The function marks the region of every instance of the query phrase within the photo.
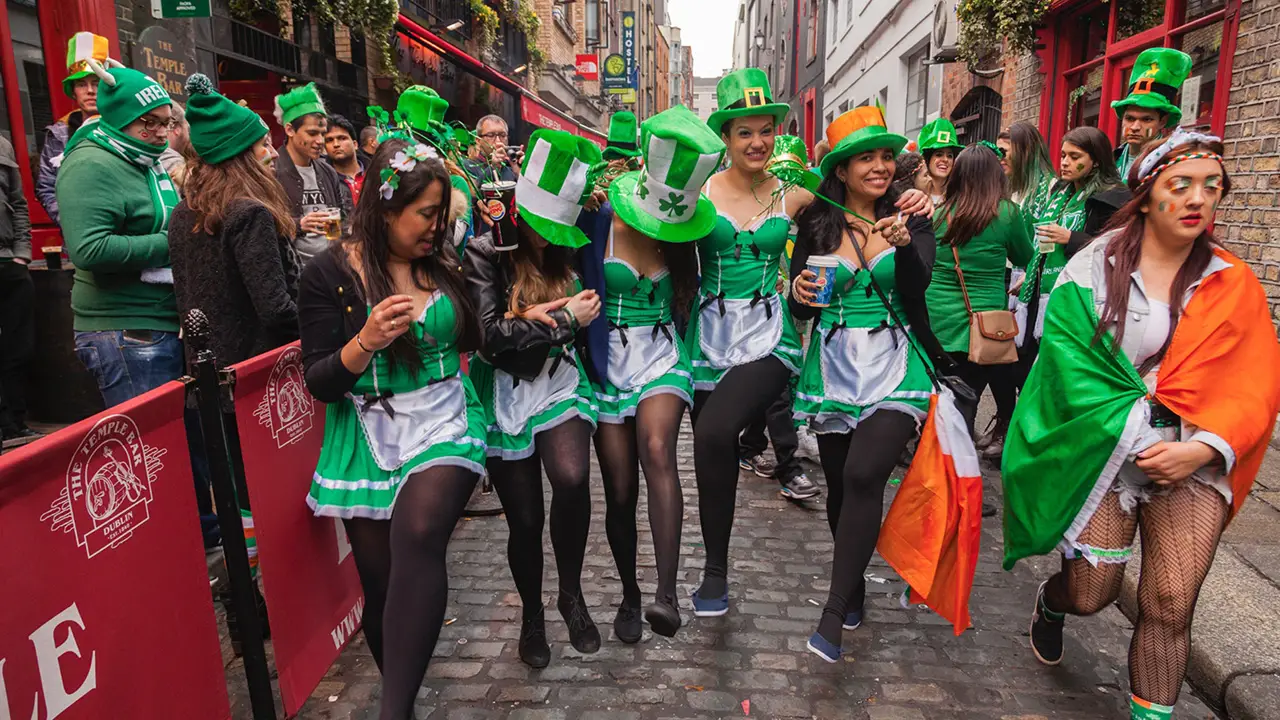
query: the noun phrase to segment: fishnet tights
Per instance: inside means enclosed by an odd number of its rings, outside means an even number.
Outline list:
[[[1128,546],[1140,526],[1142,541],[1141,571],[1137,593],[1139,615],[1130,647],[1129,658],[1131,692],[1147,701],[1170,706],[1175,705],[1185,676],[1190,647],[1190,629],[1198,594],[1214,558],[1230,510],[1220,492],[1194,481],[1187,481],[1167,493],[1154,496],[1133,515],[1122,512],[1117,493],[1109,493],[1082,534],[1079,541],[1097,548],[1114,549]],[[1094,568],[1084,559],[1063,560],[1063,569],[1049,580],[1045,589],[1045,604],[1050,611],[1087,616],[1098,612],[1118,599],[1125,566],[1121,564],[1101,564]]]

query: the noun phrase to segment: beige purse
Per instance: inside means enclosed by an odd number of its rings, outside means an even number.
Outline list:
[[[979,365],[995,365],[1015,363],[1018,358],[1015,340],[1018,333],[1017,321],[1012,311],[1000,310],[974,312],[971,305],[957,249],[953,244],[951,247],[966,309],[970,323],[968,360]]]

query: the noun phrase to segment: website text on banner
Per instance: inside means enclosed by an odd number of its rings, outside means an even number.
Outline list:
[[[0,458],[0,541],[7,551],[0,555],[0,576],[10,585],[0,620],[0,718],[173,720],[226,720],[230,715],[223,664],[197,514],[183,412],[185,387],[174,381]]]
[[[235,376],[234,405],[245,476],[251,501],[265,599],[270,619],[275,660],[286,715],[295,715],[360,626],[363,600],[355,564],[340,520],[314,517],[305,500],[318,459],[324,431],[324,408],[305,389],[300,347],[295,343],[232,366]]]

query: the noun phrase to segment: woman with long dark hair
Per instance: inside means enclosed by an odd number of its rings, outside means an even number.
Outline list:
[[[446,555],[449,538],[484,467],[484,414],[470,381],[460,373],[461,354],[479,348],[480,331],[449,236],[451,188],[448,174],[433,148],[392,140],[383,143],[371,162],[370,177],[383,179],[382,188],[361,194],[349,239],[316,256],[303,272],[299,303],[305,382],[312,395],[327,404],[324,440],[307,501],[317,515],[343,518],[366,598],[363,626],[370,649],[383,675],[380,720],[408,719],[442,626],[448,594]]]
[[[707,181],[704,191],[716,208],[717,220],[710,233],[698,241],[702,285],[686,337],[694,373],[694,462],[698,485],[700,518],[707,555],[703,580],[693,597],[696,616],[719,616],[728,613],[728,553],[739,476],[738,437],[748,424],[765,413],[801,366],[802,354],[799,336],[776,288],[780,265],[791,231],[792,219],[815,199],[809,192],[795,188],[775,198],[781,182],[764,170],[774,151],[775,128],[790,109],[786,104],[771,102],[767,77],[760,69],[750,68],[729,74],[717,86],[719,109],[706,121],[726,145],[730,166]],[[907,214],[933,211],[925,193],[905,193],[899,203]],[[796,493],[813,496],[811,483]]]
[[[825,178],[818,192],[843,204],[843,209],[821,202],[810,205],[798,218],[799,229],[791,266],[792,285],[791,312],[801,319],[817,318],[796,392],[795,417],[807,422],[817,437],[821,463],[828,481],[828,518],[834,537],[834,559],[828,599],[808,648],[829,662],[839,660],[842,629],[854,629],[862,623],[866,590],[863,575],[875,549],[882,516],[884,488],[904,449],[917,434],[929,408],[932,383],[916,334],[928,325],[924,302],[935,251],[934,229],[926,217],[905,216],[894,206],[898,196],[891,186],[897,155],[908,139],[888,132],[880,109],[861,106],[839,117],[826,131],[833,148],[822,164]],[[826,256],[836,262],[829,306],[812,306],[819,286],[808,264],[812,256]]]
[[[1022,360],[1020,372],[1024,376],[1035,356],[1035,347],[1043,328],[1043,308],[1058,276],[1068,259],[1100,233],[1117,209],[1130,200],[1131,194],[1117,174],[1109,141],[1104,133],[1092,127],[1081,127],[1069,131],[1063,138],[1058,180],[1051,185],[1048,196],[1034,208],[1033,222],[1040,253],[1029,267],[1019,294],[1018,320]]]
[[[610,328],[606,376],[596,379],[595,394],[600,423],[594,440],[606,490],[606,531],[624,592],[613,627],[617,637],[625,643],[639,642],[642,634],[640,591],[637,575],[637,507],[640,469],[644,471],[647,490],[649,519],[657,565],[656,600],[644,609],[643,616],[656,634],[671,637],[682,625],[676,595],[683,503],[675,450],[685,408],[693,401],[692,370],[685,345],[674,329],[675,315],[688,313],[698,287],[694,240],[707,233],[716,218],[709,201],[695,197],[693,211],[678,217],[659,210],[657,183],[668,177],[635,170],[617,177],[609,186],[612,230],[603,241],[604,314]],[[640,150],[645,159],[657,148],[673,148],[670,166],[654,167],[654,173],[679,172],[703,153],[723,152],[720,141],[688,108],[675,107],[643,122]],[[696,192],[706,177],[687,180]]]
[[[593,393],[580,355],[580,331],[599,316],[601,303],[595,291],[585,290],[574,268],[573,251],[589,242],[575,223],[593,187],[590,169],[601,160],[599,150],[587,140],[562,131],[535,130],[515,192],[517,238],[504,237],[500,247],[491,232],[474,237],[465,256],[465,275],[484,331],[484,350],[471,364],[470,375],[478,390],[488,424],[488,471],[503,506],[509,530],[508,561],[524,608],[518,655],[527,664],[541,669],[550,663],[542,595],[544,509],[542,471],[552,486],[551,537],[560,584],[557,605],[568,627],[571,644],[581,653],[597,652],[601,641],[582,594],[581,577],[590,521],[589,456],[597,415]]]
[[[1006,569],[1020,558],[1061,550],[1063,567],[1038,590],[1030,633],[1032,649],[1041,662],[1054,666],[1062,660],[1064,616],[1093,614],[1117,601],[1137,531],[1141,531],[1142,553],[1137,595],[1138,612],[1129,654],[1132,719],[1163,720],[1170,718],[1186,673],[1195,603],[1226,524],[1246,499],[1268,445],[1280,400],[1280,355],[1265,293],[1250,267],[1219,245],[1210,231],[1216,209],[1230,188],[1219,138],[1176,131],[1170,139],[1138,159],[1133,199],[1118,212],[1112,229],[1070,260],[1050,298],[1039,357],[1028,379],[1011,428],[1004,461]]]
[[[996,143],[1005,155],[999,160],[1008,180],[1009,198],[1025,211],[1030,212],[1036,202],[1046,195],[1054,179],[1054,174],[1046,143],[1036,127],[1030,123],[1020,122],[1013,124],[999,134]]]
[[[1017,205],[1006,198],[1007,184],[997,155],[985,146],[972,146],[959,153],[949,179],[946,202],[935,212],[934,223],[940,249],[927,295],[931,328],[944,349],[958,363],[955,372],[980,396],[989,386],[998,407],[987,445],[998,454],[1016,402],[1014,368],[1012,364],[981,365],[969,360],[971,314],[1008,308],[1006,265],[1025,266],[1034,256],[1030,225]]]

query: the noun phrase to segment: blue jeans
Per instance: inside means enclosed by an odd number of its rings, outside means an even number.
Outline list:
[[[75,333],[75,345],[78,358],[95,378],[107,408],[111,408],[179,378],[184,374],[185,360],[182,344],[175,332],[94,331]],[[219,536],[210,493],[208,466],[201,437],[198,415],[193,408],[188,408],[184,414],[198,506],[206,546],[211,546]]]
[[[97,332],[75,332],[76,355],[94,377],[108,409],[120,404],[182,376],[184,369],[183,349],[176,332],[95,331]]]

